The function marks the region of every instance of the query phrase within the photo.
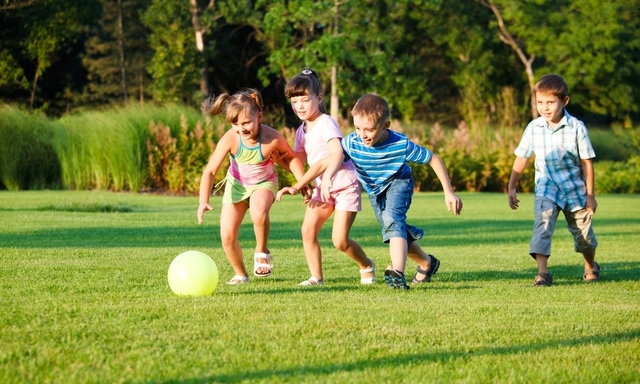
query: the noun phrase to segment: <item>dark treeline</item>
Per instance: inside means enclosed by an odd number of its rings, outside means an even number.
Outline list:
[[[536,113],[531,109],[530,90],[536,80],[550,71],[564,76],[571,90],[571,113],[600,126],[615,124],[630,126],[640,118],[640,0],[453,0],[300,0],[294,1],[254,0],[4,0],[0,4],[0,100],[57,117],[78,110],[136,102],[180,102],[195,107],[207,93],[233,92],[241,87],[252,86],[261,90],[268,104],[269,122],[275,126],[293,126],[282,90],[287,80],[307,65],[321,73],[327,105],[333,115],[347,118],[349,109],[360,95],[374,90],[390,100],[396,118],[455,126],[463,119],[469,126],[521,126]]]

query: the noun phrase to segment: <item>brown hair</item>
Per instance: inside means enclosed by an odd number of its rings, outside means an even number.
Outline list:
[[[360,97],[354,106],[351,112],[351,116],[359,116],[370,120],[374,122],[377,127],[381,126],[388,122],[390,117],[390,109],[386,100],[375,93],[371,93]]]
[[[232,95],[223,93],[215,97],[212,95],[202,102],[201,109],[204,113],[211,115],[216,115],[221,113],[225,113],[226,121],[233,124],[237,122],[240,115],[244,112],[248,118],[252,118],[263,111],[263,103],[262,96],[259,91],[251,88],[247,88],[239,91]]]
[[[284,92],[286,97],[289,99],[299,96],[322,96],[322,90],[319,78],[316,72],[309,68],[305,68],[299,74],[295,76],[286,84]],[[320,112],[327,113],[327,111],[323,100],[319,106]]]
[[[535,85],[533,89],[534,97],[537,92],[551,94],[563,100],[568,96],[568,87],[566,83],[562,77],[558,75],[554,74],[549,74],[542,77]]]

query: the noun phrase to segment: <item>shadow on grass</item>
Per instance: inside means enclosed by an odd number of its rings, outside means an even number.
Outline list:
[[[207,225],[199,226],[195,223],[193,226],[125,227],[107,227],[106,226],[51,228],[13,233],[0,233],[0,244],[6,247],[31,248],[51,248],[63,246],[88,247],[102,246],[107,247],[136,247],[181,246],[185,247],[208,246],[220,243],[218,225]],[[464,225],[433,225],[433,227],[425,227],[425,238],[420,242],[425,246],[438,246],[517,243],[528,241],[528,232],[524,232],[518,237],[505,235],[509,229],[521,227],[522,223],[511,221],[490,221],[474,225],[468,223]],[[290,246],[292,241],[301,243],[300,226],[291,223],[273,222],[269,241],[272,246]],[[357,225],[352,228],[351,237],[365,247],[383,246],[380,226],[376,224],[372,225]],[[254,243],[254,237],[252,223],[244,222],[240,230],[241,242]],[[327,225],[322,230],[320,237],[321,242],[331,243],[331,227]]]
[[[536,272],[535,267],[533,264],[531,269],[519,271],[491,270],[468,271],[456,272],[439,271],[433,278],[433,282],[479,282],[494,281],[517,280],[524,280],[533,282]],[[600,284],[609,281],[617,282],[620,281],[635,281],[640,280],[640,276],[637,272],[640,267],[640,262],[616,262],[598,261],[602,268]],[[582,280],[583,268],[582,259],[576,254],[576,265],[562,265],[550,266],[550,271],[554,277],[553,285],[560,285],[585,284]]]
[[[365,359],[347,363],[339,363],[315,366],[303,365],[289,368],[239,372],[234,374],[162,381],[166,384],[184,384],[208,382],[234,383],[243,381],[256,382],[264,380],[291,379],[298,376],[303,377],[310,375],[322,376],[345,372],[359,372],[366,373],[384,366],[392,367],[420,365],[430,362],[449,364],[479,356],[511,355],[530,354],[552,349],[577,347],[611,343],[633,341],[640,338],[640,329],[634,329],[624,332],[620,332],[562,340],[551,340],[526,344],[480,348],[472,350],[457,350],[437,352],[417,352],[380,358]]]

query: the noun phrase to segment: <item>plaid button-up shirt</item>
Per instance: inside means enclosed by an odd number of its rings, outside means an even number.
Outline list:
[[[587,129],[583,122],[570,115],[565,109],[563,118],[555,129],[550,127],[542,117],[535,119],[529,123],[524,132],[520,143],[514,152],[516,156],[528,158],[535,154],[535,195],[545,197],[553,201],[564,210],[568,208],[572,212],[584,208],[586,204],[586,187],[580,159],[590,159],[595,157],[595,152],[589,139]]]

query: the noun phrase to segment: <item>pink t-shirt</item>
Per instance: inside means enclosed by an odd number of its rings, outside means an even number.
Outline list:
[[[318,119],[310,132],[305,132],[305,122],[296,130],[294,147],[294,151],[299,152],[306,152],[307,156],[307,162],[312,166],[332,153],[328,145],[329,140],[334,139],[342,140],[342,134],[335,120],[327,114],[323,114]],[[353,163],[349,160],[344,162],[340,169],[333,178],[332,190],[339,190],[349,186],[357,182],[357,177]],[[314,180],[316,189],[321,186],[322,174]]]

